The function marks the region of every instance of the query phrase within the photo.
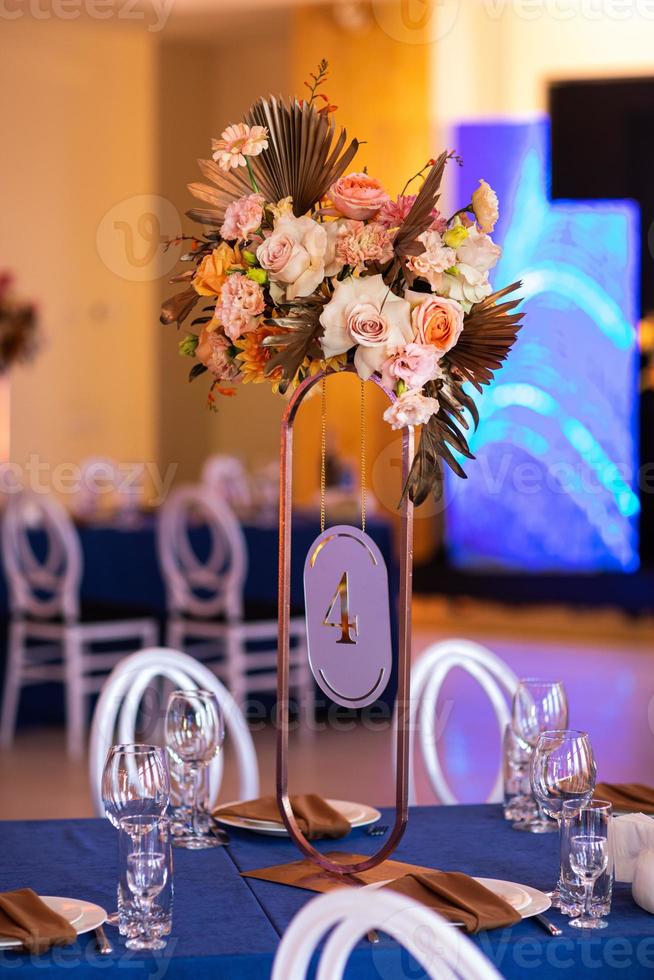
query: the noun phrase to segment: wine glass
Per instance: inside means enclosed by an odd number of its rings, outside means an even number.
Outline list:
[[[139,935],[130,938],[126,943],[126,948],[140,950],[156,950],[164,948],[166,943],[153,932],[152,905],[155,899],[162,891],[167,881],[168,871],[165,853],[160,852],[136,851],[127,857],[127,880],[130,890],[134,896],[136,907],[139,913],[138,919]]]
[[[541,732],[532,755],[530,766],[530,778],[533,795],[538,806],[559,825],[564,803],[570,802],[580,808],[587,804],[593,795],[596,779],[596,766],[588,733],[572,730]],[[554,907],[558,907],[560,903],[558,884],[553,892],[548,893]]]
[[[600,929],[607,927],[606,919],[593,916],[591,909],[593,889],[596,881],[606,870],[608,863],[608,842],[606,837],[597,835],[579,835],[571,838],[570,845],[570,862],[572,870],[581,878],[584,886],[584,906],[582,914],[578,917],[571,919],[570,926],[577,928]]]
[[[169,804],[170,788],[168,762],[164,748],[142,743],[122,743],[110,747],[104,767],[101,782],[101,793],[106,816],[117,830],[122,820],[132,817],[143,816],[158,820],[164,815]],[[113,925],[119,925],[119,912],[111,912],[108,917],[108,922]]]
[[[177,690],[170,695],[165,722],[167,746],[174,760],[180,765],[188,767],[191,771],[190,790],[190,803],[191,815],[189,832],[175,837],[175,846],[196,849],[220,846],[222,841],[208,833],[206,823],[203,824],[200,797],[205,769],[221,749],[224,737],[224,724],[222,714],[215,695],[211,692],[199,689],[185,691]]]
[[[563,685],[557,681],[549,681],[532,678],[527,678],[520,681],[516,690],[513,701],[512,726],[518,739],[533,750],[541,732],[566,729],[568,721],[568,705]],[[556,824],[546,819],[539,807],[538,813],[534,818],[521,821],[513,824],[514,829],[536,833],[552,832],[558,829]]]

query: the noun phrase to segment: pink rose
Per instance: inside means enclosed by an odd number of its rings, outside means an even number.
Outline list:
[[[354,363],[359,376],[365,380],[375,371],[379,370],[391,351],[411,340],[410,309],[407,301],[391,292],[381,275],[365,277],[350,277],[335,283],[333,296],[325,306],[320,316],[320,322],[324,330],[321,344],[325,357],[332,357],[345,352],[356,346]]]
[[[412,309],[411,318],[418,342],[435,348],[438,359],[456,345],[463,328],[464,312],[460,303],[455,300],[439,296],[423,294],[407,290],[406,297],[412,304],[417,303]]]
[[[382,382],[388,389],[393,390],[398,381],[402,381],[410,389],[421,389],[426,382],[435,378],[441,374],[438,365],[439,354],[433,346],[416,343],[409,343],[389,357],[382,366],[381,371]]]
[[[220,229],[221,236],[227,240],[244,240],[248,238],[260,227],[263,216],[264,197],[260,194],[250,194],[231,202],[227,207],[225,213],[225,219]]]
[[[383,418],[390,424],[393,429],[398,429],[408,426],[420,425],[426,423],[430,417],[439,411],[439,401],[435,398],[429,397],[416,390],[407,392],[400,396],[384,413]]]
[[[346,217],[361,220],[368,219],[375,215],[389,198],[379,181],[365,173],[353,173],[338,179],[329,190],[329,195],[336,210]]]
[[[242,274],[232,274],[228,278],[222,288],[215,310],[215,317],[223,327],[225,334],[233,341],[257,328],[259,324],[259,318],[265,308],[265,298],[260,285]]]
[[[291,299],[310,295],[318,286],[324,277],[324,263],[327,246],[327,235],[322,225],[308,216],[298,217],[291,215],[284,215],[275,221],[274,230],[257,249],[257,257],[261,265],[268,273],[271,280],[286,285],[286,298]]]

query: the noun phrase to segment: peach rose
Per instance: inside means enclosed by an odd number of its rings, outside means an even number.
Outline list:
[[[340,178],[333,184],[328,193],[336,210],[343,216],[354,219],[363,220],[373,217],[389,199],[389,195],[385,192],[379,181],[365,173],[353,173]]]
[[[404,392],[384,413],[383,418],[390,424],[393,429],[399,429],[404,427],[425,424],[439,409],[439,403],[436,398],[424,396],[419,390]]]
[[[298,218],[291,215],[284,215],[275,222],[274,230],[257,249],[256,253],[260,264],[268,273],[271,280],[286,285],[286,298],[291,299],[310,295],[318,286],[324,277],[324,262],[327,245],[327,237],[324,228],[316,221],[308,216]]]
[[[429,345],[436,349],[438,358],[455,346],[463,329],[464,312],[460,303],[455,300],[439,296],[423,294],[407,290],[406,297],[413,306],[411,315],[412,323],[419,343]]]
[[[217,248],[203,258],[196,271],[192,284],[198,294],[204,296],[214,296],[219,295],[222,286],[226,280],[229,268],[237,262],[233,248],[222,242]]]

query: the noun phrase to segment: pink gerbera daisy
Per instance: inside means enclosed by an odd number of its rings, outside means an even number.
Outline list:
[[[228,126],[221,134],[221,138],[212,142],[213,158],[223,170],[227,171],[231,168],[235,168],[246,165],[246,157],[259,155],[263,150],[268,149],[268,131],[266,127],[257,125],[251,127],[245,123],[239,123]]]

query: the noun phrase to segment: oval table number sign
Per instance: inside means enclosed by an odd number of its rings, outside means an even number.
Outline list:
[[[365,532],[353,526],[339,525],[324,530],[314,542],[307,555],[304,570],[304,588],[309,662],[314,678],[321,689],[331,700],[344,707],[361,708],[373,703],[386,688],[390,678],[392,663],[392,651],[387,570],[379,548]]]

